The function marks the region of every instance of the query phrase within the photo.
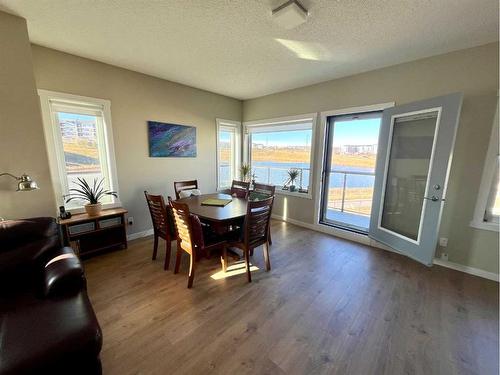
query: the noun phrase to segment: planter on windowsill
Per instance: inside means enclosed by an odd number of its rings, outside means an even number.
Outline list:
[[[101,212],[102,208],[102,204],[100,203],[96,203],[98,204],[87,204],[84,206],[85,210],[89,216],[94,216],[98,215]]]

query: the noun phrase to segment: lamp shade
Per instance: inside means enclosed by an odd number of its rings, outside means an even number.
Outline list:
[[[34,182],[29,175],[23,174],[18,179],[18,186],[17,191],[29,191],[39,189],[37,184],[35,180]]]

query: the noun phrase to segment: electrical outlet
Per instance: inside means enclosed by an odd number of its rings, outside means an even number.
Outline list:
[[[134,221],[134,219],[131,215],[130,218],[129,216],[127,220],[128,224],[129,225],[133,225]]]
[[[441,259],[444,261],[448,261],[448,254],[446,253],[441,253]]]
[[[439,239],[439,245],[442,247],[447,247],[448,243],[448,238],[443,237]]]

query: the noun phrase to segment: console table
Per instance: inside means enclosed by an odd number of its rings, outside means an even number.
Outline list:
[[[128,211],[122,208],[102,210],[98,215],[92,216],[85,213],[81,214],[76,214],[68,219],[59,219],[64,239],[65,245],[70,246],[81,256],[90,255],[102,251],[114,248],[127,249],[126,224],[125,215]]]

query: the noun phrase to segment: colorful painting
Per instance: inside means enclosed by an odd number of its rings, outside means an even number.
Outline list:
[[[149,157],[197,157],[196,146],[196,127],[151,121],[148,121],[149,147]]]

